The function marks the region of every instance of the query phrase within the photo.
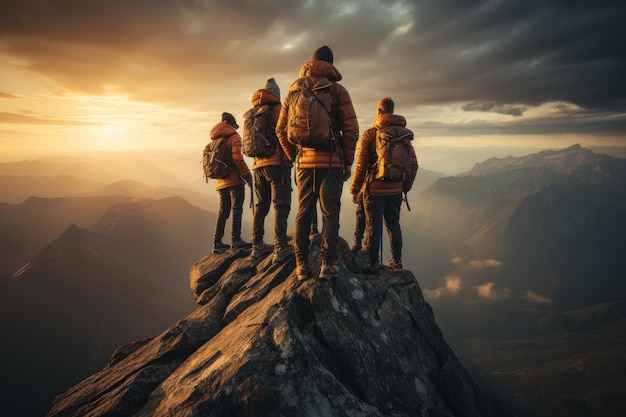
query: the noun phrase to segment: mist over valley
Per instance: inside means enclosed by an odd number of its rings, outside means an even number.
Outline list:
[[[626,241],[626,162],[622,148],[591,149],[574,146],[566,149],[492,148],[416,148],[420,167],[414,188],[408,195],[411,212],[403,205],[401,217],[404,239],[404,267],[414,273],[449,344],[482,383],[493,385],[512,401],[522,415],[581,416],[600,410],[610,416],[626,409],[618,390],[626,378],[611,370],[624,365],[623,331],[626,320],[626,268],[622,259]],[[156,154],[72,156],[0,163],[0,329],[10,342],[3,344],[3,365],[9,370],[1,379],[3,409],[19,411],[26,415],[40,415],[48,409],[53,397],[106,364],[113,350],[122,344],[157,334],[196,307],[188,284],[189,265],[210,251],[217,204],[214,184],[203,180],[198,154]],[[340,235],[350,244],[353,238],[355,206],[344,188]],[[248,189],[244,206],[244,237],[249,241],[251,216]],[[266,219],[266,242],[272,242],[272,215]],[[383,263],[390,257],[388,244],[383,246]],[[537,380],[552,390],[536,391]],[[21,401],[25,395],[36,398],[28,406]],[[297,209],[294,193],[290,225]],[[576,381],[576,387],[565,386],[565,380]],[[42,339],[48,341],[44,353],[40,348]],[[571,363],[579,363],[581,371],[572,370]]]

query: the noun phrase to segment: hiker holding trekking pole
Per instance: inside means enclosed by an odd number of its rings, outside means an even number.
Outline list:
[[[393,114],[395,105],[391,97],[385,97],[377,102],[377,115],[372,127],[366,130],[359,141],[353,178],[350,190],[355,204],[359,201],[359,194],[363,193],[363,200],[366,216],[369,262],[362,272],[376,275],[379,265],[379,250],[382,246],[382,227],[384,222],[389,236],[392,256],[387,265],[397,271],[402,269],[402,234],[400,226],[400,209],[407,193],[412,187],[418,168],[418,163],[412,143],[413,134],[406,126],[406,119],[402,116]]]

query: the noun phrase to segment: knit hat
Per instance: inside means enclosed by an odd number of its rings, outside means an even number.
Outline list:
[[[232,114],[225,112],[223,112],[222,115],[222,121],[226,121],[227,123],[228,124],[238,130],[239,126],[236,122],[235,118]]]
[[[328,62],[332,64],[333,64],[333,53],[331,49],[327,46],[322,46],[315,51],[313,55],[312,60],[319,60]]]
[[[280,89],[273,77],[269,79],[268,79],[265,85],[265,89],[269,90],[273,93],[278,97],[280,97]]]

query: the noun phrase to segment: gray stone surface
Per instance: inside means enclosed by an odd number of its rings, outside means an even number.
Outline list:
[[[359,272],[364,260],[351,255],[345,242],[341,241],[337,265],[339,276],[330,283],[314,277],[301,283],[295,279],[293,257],[281,265],[271,265],[271,256],[253,261],[247,257],[249,250],[204,256],[190,268],[190,285],[200,308],[156,337],[133,342],[118,349],[105,369],[91,376],[56,398],[48,416],[344,416],[466,416],[509,416],[498,400],[479,389],[444,340],[414,275],[409,271],[393,272],[384,266],[378,275],[365,275]],[[319,256],[314,252],[309,260],[315,274],[319,272]]]

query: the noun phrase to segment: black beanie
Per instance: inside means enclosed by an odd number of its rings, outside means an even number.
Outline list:
[[[239,126],[236,122],[235,118],[232,114],[225,112],[223,112],[222,115],[222,121],[226,121],[227,123],[236,129],[240,128],[239,127]]]
[[[333,62],[333,53],[331,49],[327,46],[322,46],[315,51],[313,55],[313,60],[319,60],[328,62],[332,64]]]

